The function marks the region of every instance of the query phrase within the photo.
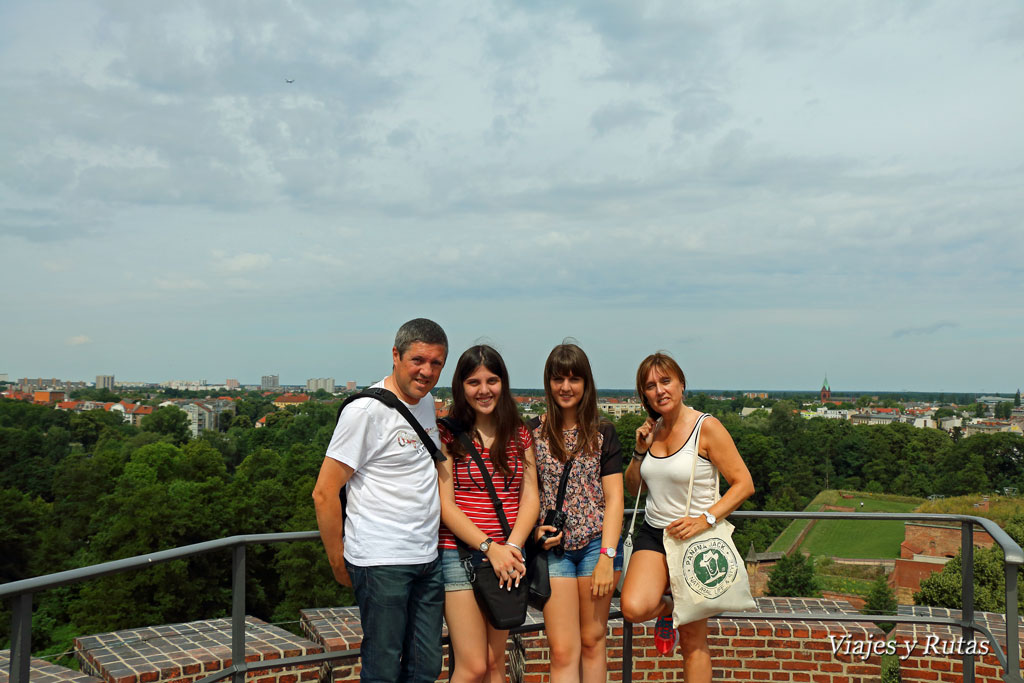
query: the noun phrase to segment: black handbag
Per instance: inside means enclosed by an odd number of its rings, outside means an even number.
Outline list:
[[[534,540],[534,534],[531,534],[530,540],[526,545],[527,562],[527,581],[529,588],[529,605],[541,612],[551,594],[551,590],[548,563],[548,556],[549,550],[543,549],[543,542]],[[570,460],[565,464],[561,478],[555,504],[554,512],[561,512],[564,501],[569,473],[575,460]]]
[[[499,580],[488,561],[478,553],[470,554],[462,540],[457,542],[461,561],[466,569],[477,601],[488,620],[494,628],[504,630],[522,625],[526,620],[528,591],[527,582],[522,582],[510,590],[499,585]],[[507,538],[511,535],[511,528],[508,523],[489,472],[465,431],[455,430],[451,421],[446,421],[445,425],[458,436],[462,444],[479,469],[495,509],[498,519]]]

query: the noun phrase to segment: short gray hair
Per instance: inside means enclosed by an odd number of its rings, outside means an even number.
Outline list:
[[[448,339],[443,329],[436,322],[423,318],[417,318],[404,323],[399,329],[396,335],[394,345],[401,358],[409,347],[416,342],[433,345],[435,344],[444,346],[446,356],[448,351]]]

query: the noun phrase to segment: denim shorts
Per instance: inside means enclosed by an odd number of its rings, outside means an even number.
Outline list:
[[[441,548],[439,551],[441,556],[441,560],[443,579],[446,592],[452,591],[471,590],[472,588],[468,574],[464,567],[459,555],[458,549],[449,549]]]
[[[559,557],[554,552],[548,551],[548,558],[549,578],[577,578],[591,576],[599,558],[602,545],[602,537],[597,537],[582,548],[575,550],[567,550]],[[622,539],[618,543],[616,556],[613,561],[614,571],[622,571]]]

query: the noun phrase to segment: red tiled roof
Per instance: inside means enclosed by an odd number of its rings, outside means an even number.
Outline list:
[[[310,400],[308,395],[304,394],[283,394],[274,400],[275,403],[303,403]]]

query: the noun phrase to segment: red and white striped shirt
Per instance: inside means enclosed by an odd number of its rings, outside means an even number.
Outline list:
[[[484,481],[476,464],[469,455],[453,461],[453,484],[456,504],[483,533],[497,541],[503,542],[507,540]],[[507,460],[511,473],[507,478],[499,472],[495,471],[490,460],[490,451],[474,440],[474,445],[490,475],[510,528],[514,527],[517,517],[523,474],[524,459],[522,454],[533,445],[532,437],[526,426],[520,426],[507,448]],[[439,535],[439,547],[443,549],[456,549],[455,535],[442,522]],[[456,438],[440,423],[438,427],[440,440],[446,445],[451,444]]]

